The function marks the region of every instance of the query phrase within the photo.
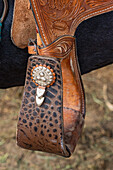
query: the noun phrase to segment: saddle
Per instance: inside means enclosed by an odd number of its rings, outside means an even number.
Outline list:
[[[17,130],[17,142],[18,146],[26,149],[42,151],[56,154],[62,156],[66,157],[70,157],[73,152],[82,132],[85,116],[85,103],[84,90],[81,78],[79,66],[77,59],[76,42],[76,38],[74,35],[76,29],[81,22],[87,19],[103,13],[108,12],[113,10],[113,0],[30,0],[30,4],[33,14],[36,25],[36,34],[31,36],[36,37],[35,40],[31,39],[28,45],[28,51],[31,56],[29,57],[26,75],[25,87],[23,97],[18,123]],[[13,33],[14,25],[13,21],[12,32],[12,40],[14,35]],[[20,0],[16,0],[15,4],[16,3],[22,1]],[[21,48],[25,47],[25,43],[22,47],[20,44]],[[30,28],[33,27],[31,23]]]

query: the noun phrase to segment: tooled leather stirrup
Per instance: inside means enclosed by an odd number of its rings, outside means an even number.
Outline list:
[[[85,112],[84,92],[82,84],[76,55],[75,44],[75,37],[73,37],[75,30],[80,22],[86,19],[91,17],[102,13],[107,12],[113,9],[113,2],[110,0],[62,0],[58,0],[54,1],[50,0],[30,0],[32,9],[36,22],[39,34],[41,39],[37,46],[29,46],[29,52],[33,54],[29,59],[27,68],[25,88],[18,124],[17,139],[17,143],[19,146],[27,149],[36,150],[57,154],[62,156],[69,157],[74,150],[80,136],[84,122]],[[39,55],[35,55],[37,50],[38,50]]]

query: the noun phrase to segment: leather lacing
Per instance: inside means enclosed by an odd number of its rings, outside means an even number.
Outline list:
[[[7,0],[3,0],[4,6],[3,12],[1,17],[0,20],[0,41],[1,39],[1,32],[2,24],[4,20],[8,10],[8,1]]]

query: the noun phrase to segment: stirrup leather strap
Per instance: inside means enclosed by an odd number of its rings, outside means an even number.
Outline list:
[[[18,129],[17,137],[18,145],[24,148],[43,151],[53,153],[67,157],[69,157],[73,151],[80,136],[82,128],[84,121],[84,100],[83,89],[80,80],[80,76],[78,70],[77,60],[75,54],[75,38],[70,36],[63,36],[47,47],[43,48],[39,50],[41,56],[33,56],[29,58],[28,66],[27,71],[26,78],[25,91],[23,99],[22,106],[19,118]],[[45,90],[45,94],[41,96],[44,100],[41,106],[39,107],[36,99],[38,94],[37,93],[38,89],[41,89],[42,84],[38,81],[36,82],[35,76],[35,72],[40,66],[43,71],[39,72],[46,75],[46,71],[51,71],[53,75],[53,83],[48,85]]]

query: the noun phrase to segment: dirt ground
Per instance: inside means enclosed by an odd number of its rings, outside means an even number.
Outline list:
[[[83,81],[86,95],[86,109],[87,107],[86,115],[86,119],[82,137],[79,142],[73,155],[68,159],[57,156],[50,154],[38,152],[30,151],[19,148],[16,144],[16,129],[17,119],[21,103],[23,87],[18,87],[12,88],[5,90],[0,90],[0,170],[60,170],[113,170],[113,110],[113,76],[113,65],[111,65],[95,71],[86,75],[82,76]]]

